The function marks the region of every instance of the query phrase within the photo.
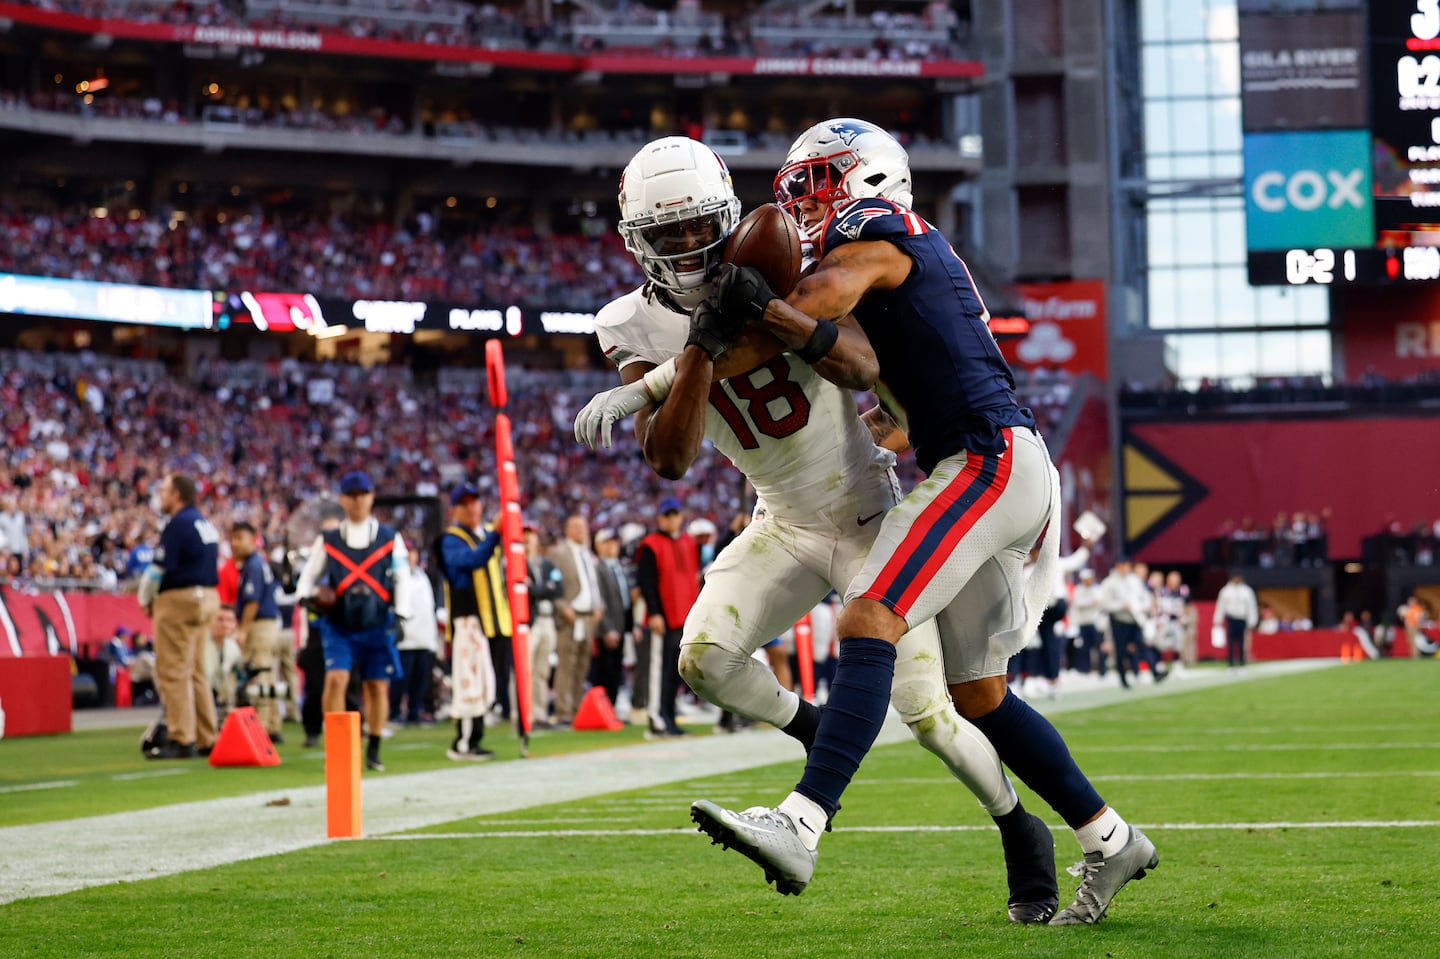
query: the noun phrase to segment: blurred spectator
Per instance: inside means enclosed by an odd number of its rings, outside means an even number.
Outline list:
[[[555,600],[557,625],[556,662],[554,677],[554,703],[555,723],[568,727],[574,720],[583,696],[585,681],[590,672],[593,644],[599,630],[605,610],[597,572],[598,558],[591,549],[589,524],[584,516],[577,514],[566,517],[563,538],[552,547],[547,557],[561,574],[563,592]]]
[[[410,566],[410,584],[406,592],[409,608],[400,624],[400,637],[397,647],[401,658],[403,678],[390,685],[390,723],[414,726],[434,719],[433,715],[425,715],[424,708],[428,698],[435,659],[439,648],[436,595],[429,574],[418,561]],[[419,543],[422,537],[413,534],[406,537],[408,542]]]
[[[1216,601],[1215,616],[1224,623],[1227,646],[1227,667],[1232,670],[1244,670],[1250,637],[1260,621],[1260,611],[1255,591],[1236,573],[1221,590]]]
[[[219,714],[223,715],[235,707],[238,683],[243,659],[243,655],[238,639],[238,619],[232,606],[221,604],[210,629],[209,641],[203,648],[204,669],[210,683]]]
[[[1397,621],[1404,632],[1410,647],[1412,657],[1417,658],[1421,655],[1422,627],[1430,622],[1430,617],[1425,605],[1417,596],[1412,594],[1397,610]]]
[[[28,537],[26,516],[19,507],[19,499],[14,493],[7,493],[0,501],[0,552],[21,558],[22,563],[28,552]]]
[[[158,694],[155,682],[155,654],[153,642],[144,634],[136,634],[134,638],[134,647],[130,663],[130,672],[132,684],[132,705],[146,705],[158,703]]]

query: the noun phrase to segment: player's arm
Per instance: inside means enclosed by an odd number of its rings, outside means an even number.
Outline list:
[[[803,278],[787,299],[769,298],[769,289],[739,280],[745,271],[736,270],[720,278],[722,304],[728,309],[765,306],[759,322],[786,348],[811,365],[828,380],[850,389],[870,389],[879,375],[878,361],[866,336],[850,314],[868,291],[893,289],[907,279],[914,264],[897,246],[884,241],[857,241],[843,245],[824,258],[813,272]]]
[[[874,442],[879,446],[897,453],[903,453],[910,449],[909,437],[900,427],[894,417],[878,404],[863,413],[861,418],[870,430]]]
[[[709,392],[714,376],[714,362],[704,349],[691,344],[676,360],[676,375],[664,401],[644,407],[635,413],[635,433],[647,463],[660,477],[672,480],[682,477],[697,456],[703,439]],[[621,369],[622,381],[627,384],[641,380],[655,365],[644,361],[629,363]]]
[[[765,311],[764,323],[787,347],[812,364],[818,373],[838,385],[854,389],[870,389],[879,375],[879,365],[870,343],[850,314],[869,291],[895,289],[909,277],[914,262],[895,245],[884,241],[859,241],[842,245],[823,259],[814,272],[803,278],[786,300],[772,300]],[[833,322],[837,336],[828,332]],[[820,359],[810,360],[818,351]]]
[[[751,372],[772,358],[785,352],[787,348],[771,331],[762,326],[750,324],[744,327],[738,337],[714,364],[713,379],[717,381]]]
[[[499,529],[488,528],[480,530],[483,534],[473,548],[457,535],[445,535],[441,542],[442,557],[447,574],[453,573],[452,584],[463,586],[470,581],[470,577],[476,570],[486,566],[497,549],[501,546],[502,538]]]

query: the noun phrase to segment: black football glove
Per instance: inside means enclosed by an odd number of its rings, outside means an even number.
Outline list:
[[[758,270],[751,267],[738,267],[732,264],[721,263],[716,267],[712,279],[715,301],[724,313],[742,317],[746,322],[760,322],[769,303],[776,296]]]
[[[743,322],[737,313],[728,315],[710,301],[704,300],[692,310],[689,334],[686,345],[698,345],[715,361],[723,355],[739,334]]]

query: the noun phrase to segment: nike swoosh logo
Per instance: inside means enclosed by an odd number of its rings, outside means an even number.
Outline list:
[[[1116,831],[1117,827],[1112,827],[1109,833],[1101,837],[1101,842],[1108,842],[1112,838]]]
[[[806,822],[802,815],[796,818],[799,824],[812,833],[816,832],[816,830]]]
[[[867,517],[859,518],[857,520],[858,525],[862,527],[875,519],[884,515],[888,511],[882,510]]]

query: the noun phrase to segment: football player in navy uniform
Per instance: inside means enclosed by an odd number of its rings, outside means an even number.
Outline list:
[[[576,419],[577,439],[608,446],[612,424],[633,413],[637,438],[652,469],[670,479],[687,473],[704,438],[710,441],[753,483],[758,501],[754,517],[707,569],[703,588],[685,620],[677,669],[699,696],[748,719],[771,723],[810,749],[821,712],[781,683],[753,654],[791,626],[833,589],[843,589],[861,569],[886,512],[900,500],[893,452],[878,447],[851,394],[818,374],[807,357],[792,352],[759,361],[744,355],[756,345],[732,350],[707,331],[706,324],[724,319],[704,303],[712,291],[708,278],[739,221],[740,204],[723,161],[705,144],[683,137],[664,137],[641,148],[622,175],[620,232],[649,279],[645,286],[611,301],[596,317],[596,333],[605,354],[619,368],[624,385],[594,397]],[[986,737],[958,715],[948,698],[936,626],[926,621],[911,629],[898,645],[893,684],[884,688],[915,737],[972,791],[999,828],[1007,871],[1009,919],[1018,923],[1044,923],[1058,908],[1053,839],[1044,822],[1023,808]],[[780,876],[782,892],[803,890],[806,876]]]
[[[911,209],[909,158],[894,137],[865,120],[839,119],[820,123],[797,139],[775,181],[776,196],[813,242],[819,265],[786,300],[775,297],[757,270],[724,264],[715,271],[713,305],[728,319],[757,324],[828,379],[850,389],[874,389],[928,477],[886,514],[868,559],[846,591],[836,677],[799,785],[777,808],[735,812],[703,800],[692,805],[692,817],[713,839],[743,851],[779,883],[802,889],[814,870],[818,840],[883,722],[895,667],[897,642],[910,627],[934,617],[939,627],[947,683],[958,710],[984,733],[1008,768],[1049,803],[1075,831],[1085,856],[1076,900],[1050,921],[1059,925],[1098,922],[1121,887],[1159,863],[1153,843],[1106,804],[1080,770],[1053,725],[1007,689],[1006,663],[1038,626],[1058,559],[1059,479],[1031,412],[1017,404],[1014,379],[986,324],[988,313],[966,266],[943,236]],[[1027,590],[1021,568],[1037,540],[1043,548]],[[854,352],[868,338],[874,364],[855,363]]]

